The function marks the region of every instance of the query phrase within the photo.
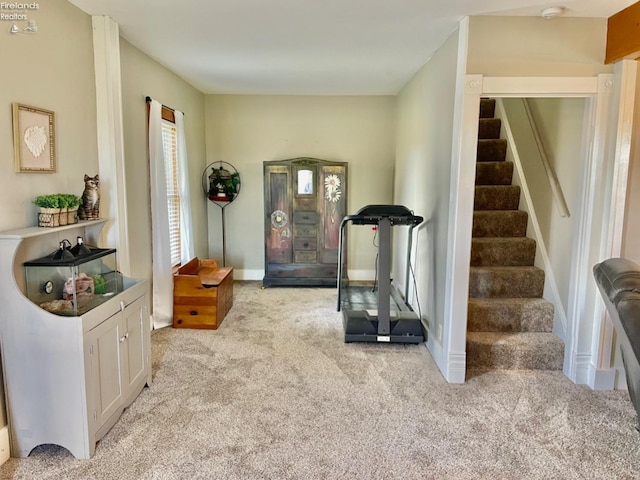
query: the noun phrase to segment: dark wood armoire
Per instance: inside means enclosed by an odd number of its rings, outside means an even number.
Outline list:
[[[265,249],[265,274],[262,285],[269,286],[337,286],[339,236],[341,222],[346,213],[347,173],[347,163],[303,157],[278,161],[264,161]]]

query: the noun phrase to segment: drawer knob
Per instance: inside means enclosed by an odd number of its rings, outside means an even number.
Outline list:
[[[304,242],[304,247],[308,247],[309,245],[309,243],[308,242]]]
[[[193,310],[191,312],[190,310],[190,315],[195,316],[193,315],[197,315],[197,311]]]

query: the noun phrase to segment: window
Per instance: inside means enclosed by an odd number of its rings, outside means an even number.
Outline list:
[[[180,198],[178,184],[177,145],[177,130],[175,124],[165,119],[163,114],[162,129],[162,138],[165,166],[166,180],[167,200],[169,224],[171,263],[173,267],[181,263],[181,243],[180,220]]]

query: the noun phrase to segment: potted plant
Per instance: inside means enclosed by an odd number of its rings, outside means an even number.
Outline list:
[[[55,194],[48,195],[37,196],[32,202],[41,209],[38,216],[38,226],[45,227],[55,227],[60,225],[60,210],[59,195]]]
[[[236,172],[232,173],[222,167],[218,168],[213,168],[210,176],[209,174],[209,198],[214,201],[232,201],[235,196],[238,192],[238,188],[240,183],[239,173]]]
[[[73,224],[78,223],[78,208],[81,202],[81,198],[76,195],[72,194],[63,194],[66,198],[68,206],[67,217],[68,215],[67,224]]]
[[[69,199],[67,194],[57,194],[58,200],[58,204],[60,208],[59,217],[59,226],[63,226],[68,224],[68,215]]]

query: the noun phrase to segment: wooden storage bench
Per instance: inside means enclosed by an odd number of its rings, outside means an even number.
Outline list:
[[[174,277],[174,284],[173,327],[182,328],[217,329],[233,305],[233,267],[219,267],[215,260],[200,260],[196,257],[185,265],[179,268]]]

